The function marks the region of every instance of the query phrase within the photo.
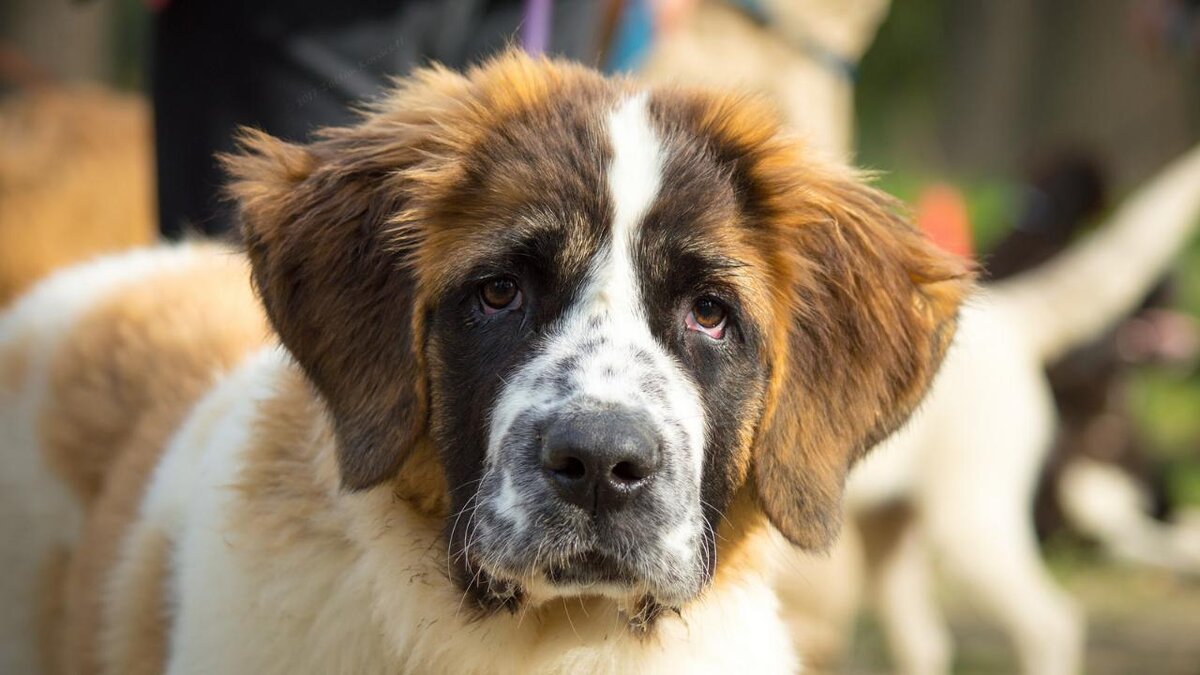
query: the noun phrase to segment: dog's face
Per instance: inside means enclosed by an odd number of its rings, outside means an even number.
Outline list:
[[[967,285],[961,265],[937,253],[892,213],[888,201],[844,173],[809,163],[800,147],[779,135],[775,118],[754,103],[696,92],[647,91],[576,68],[509,55],[461,77],[437,70],[419,73],[357,126],[329,131],[313,145],[299,148],[256,136],[231,163],[257,282],[274,325],[329,405],[338,437],[343,482],[350,488],[366,488],[415,470],[404,463],[427,439],[437,451],[437,485],[457,581],[488,606],[564,595],[599,594],[678,607],[700,593],[718,565],[718,548],[742,534],[725,516],[738,497],[747,496],[796,544],[824,546],[836,532],[841,484],[852,461],[901,422],[920,399],[952,334],[953,316]]]
[[[481,210],[446,250],[462,266],[447,279],[428,323],[435,437],[445,453],[456,518],[449,533],[468,567],[548,594],[581,592],[629,594],[631,590],[677,605],[698,592],[712,571],[716,519],[736,487],[721,480],[717,469],[747,450],[766,384],[762,326],[745,305],[762,303],[761,255],[741,230],[733,186],[695,139],[672,127],[672,110],[644,95],[606,92],[591,102],[561,104],[552,120],[518,116],[503,123],[466,162],[481,169],[455,197]],[[513,158],[524,158],[521,168],[502,168]]]

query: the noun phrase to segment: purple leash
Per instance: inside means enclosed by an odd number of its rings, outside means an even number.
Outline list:
[[[528,54],[537,56],[545,53],[549,47],[550,28],[552,15],[552,0],[525,0],[524,13],[521,32],[522,47]]]

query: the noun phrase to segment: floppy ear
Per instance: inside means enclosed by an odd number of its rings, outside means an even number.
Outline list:
[[[938,250],[900,216],[893,200],[849,175],[809,176],[795,192],[791,221],[780,227],[777,264],[785,281],[776,290],[775,305],[781,309],[772,361],[772,379],[759,439],[753,475],[760,504],[773,524],[794,544],[811,549],[827,548],[839,532],[843,485],[849,469],[866,451],[902,425],[923,397],[952,338],[959,306],[971,286],[969,264]]]
[[[427,429],[428,388],[422,356],[424,330],[423,287],[416,258],[438,213],[454,207],[455,187],[468,177],[463,158],[488,126],[488,121],[546,96],[570,68],[511,51],[460,75],[438,66],[416,70],[384,98],[366,108],[357,125],[322,130],[310,146],[289,145],[258,132],[244,132],[239,152],[223,159],[232,180],[228,192],[236,199],[255,281],[269,317],[283,341],[327,403],[335,424],[342,484],[352,489],[366,488],[394,476]]]
[[[420,350],[423,328],[419,292],[412,260],[423,236],[419,194],[429,199],[452,180],[463,140],[446,132],[463,113],[468,80],[442,68],[419,70],[390,95],[367,110],[358,125],[322,130],[312,145],[290,145],[259,132],[243,131],[238,152],[223,159],[231,178],[229,192],[238,204],[242,232],[252,265],[253,278],[270,319],[280,337],[325,400],[334,420],[342,484],[352,490],[370,487],[394,475],[425,431],[427,412],[426,380]]]
[[[284,343],[325,400],[334,420],[342,485],[352,489],[366,488],[394,475],[426,426],[425,382],[416,348],[415,288],[388,222],[402,207],[402,194],[380,173],[352,165],[339,156],[338,143],[318,142],[310,146],[292,146],[260,133],[246,132],[242,137],[240,153],[225,160],[233,179],[229,190],[238,201],[242,232],[252,265],[253,279],[272,323]]]

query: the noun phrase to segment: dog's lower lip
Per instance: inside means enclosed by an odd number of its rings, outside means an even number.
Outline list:
[[[633,576],[626,567],[613,557],[598,551],[589,551],[550,566],[544,572],[547,579],[553,583],[608,583],[630,585],[633,581]]]

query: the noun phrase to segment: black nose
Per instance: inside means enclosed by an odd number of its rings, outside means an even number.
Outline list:
[[[614,510],[626,504],[643,489],[654,472],[658,470],[661,460],[660,442],[648,417],[640,412],[620,406],[609,406],[584,409],[561,414],[551,422],[544,433],[541,454],[542,465],[549,479],[564,500],[595,513]]]

